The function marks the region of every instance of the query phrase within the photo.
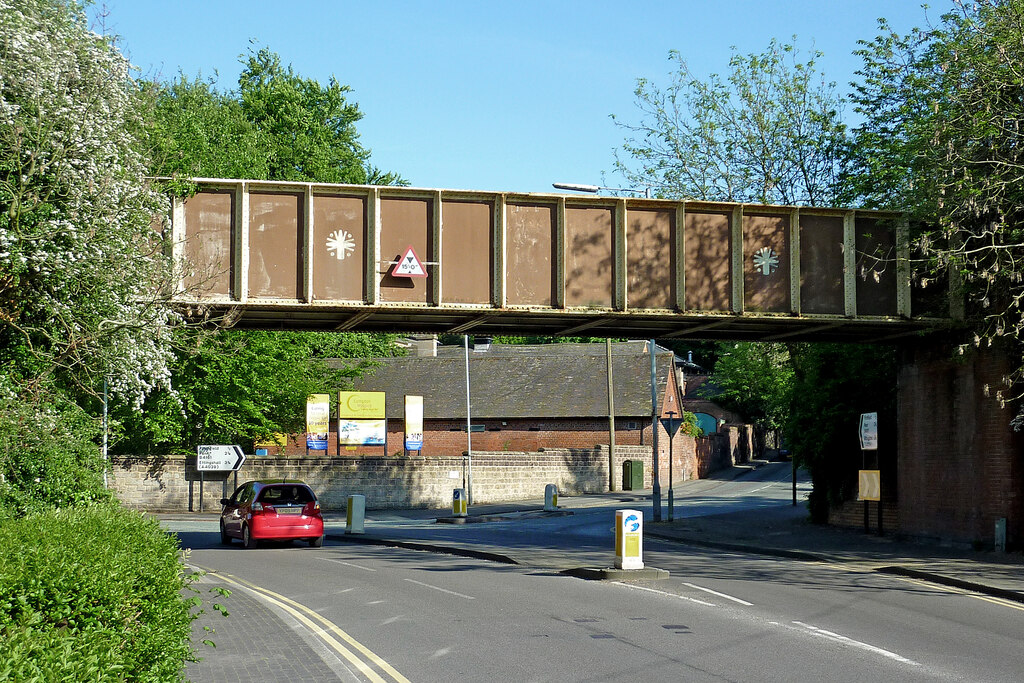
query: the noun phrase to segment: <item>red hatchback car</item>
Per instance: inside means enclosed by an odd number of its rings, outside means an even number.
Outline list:
[[[301,481],[277,479],[247,482],[238,487],[231,498],[221,499],[222,509],[220,521],[221,543],[230,545],[232,538],[240,538],[246,548],[254,548],[260,540],[305,540],[313,547],[322,547],[324,533],[323,520],[316,496],[310,487]]]

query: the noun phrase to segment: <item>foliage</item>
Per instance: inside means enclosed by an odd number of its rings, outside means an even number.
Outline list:
[[[811,205],[829,204],[835,195],[846,131],[841,119],[841,99],[836,93],[834,83],[826,83],[815,68],[821,53],[812,51],[804,62],[795,46],[772,41],[763,53],[742,55],[733,51],[726,80],[714,73],[704,80],[693,73],[679,52],[669,53],[676,69],[668,86],[663,90],[645,78],[638,79],[634,95],[642,120],[636,124],[618,122],[629,133],[615,165],[631,185],[653,187],[660,196],[684,197],[701,200]]]
[[[896,353],[891,347],[820,344],[793,345],[793,388],[785,426],[786,437],[797,463],[810,471],[813,484],[809,505],[812,520],[826,522],[829,508],[853,497],[856,492],[857,472],[862,463],[857,430],[861,413],[876,411],[879,415],[879,458],[886,481],[895,481],[896,405]]]
[[[215,335],[187,335],[192,347],[179,349],[174,391],[160,391],[150,395],[141,413],[120,408],[113,413],[120,438],[115,451],[136,454],[192,451],[201,443],[250,443],[270,438],[275,432],[292,433],[304,431],[306,397],[312,393],[349,387],[352,379],[372,364],[365,359],[395,355],[399,352],[392,335],[223,330]],[[350,359],[337,363],[328,363],[328,359]]]
[[[183,661],[193,659],[190,641],[194,601],[181,595],[192,579],[182,571],[176,538],[163,532],[156,521],[109,504],[46,512],[23,520],[9,520],[0,524],[0,556],[5,558],[0,568],[0,680],[39,681],[72,680],[180,680]]]
[[[952,272],[952,282],[966,295],[975,344],[990,344],[997,338],[1009,338],[1018,348],[1024,332],[1024,277],[1024,110],[1024,0],[983,0],[969,3],[956,0],[954,10],[943,15],[937,24],[900,36],[882,21],[878,38],[863,42],[858,54],[864,60],[853,101],[864,122],[854,129],[847,195],[868,205],[909,211],[919,226],[916,243],[923,257],[916,277],[927,282]],[[1006,389],[1024,378],[1024,365],[1019,365],[1002,387],[985,387],[1002,403],[1019,392]],[[1024,412],[1015,421],[1024,422]]]
[[[32,514],[51,508],[61,508],[110,499],[110,493],[103,488],[103,462],[93,439],[98,431],[95,422],[75,404],[65,401],[50,405],[38,405],[23,401],[0,399],[0,514],[0,518]]]
[[[139,116],[138,100],[128,78],[128,63],[106,40],[87,31],[80,7],[60,0],[0,0],[0,165],[0,396],[38,396],[52,385],[88,392],[96,389],[100,377],[109,376],[113,392],[138,403],[149,389],[168,381],[168,353],[162,341],[174,317],[161,303],[168,271],[158,233],[153,230],[152,218],[163,210],[164,200],[146,186],[144,160],[129,125]]]
[[[721,343],[712,375],[714,394],[710,396],[714,401],[752,421],[763,431],[777,430],[782,427],[787,410],[793,377],[793,371],[788,347],[780,343],[767,343],[739,342],[740,343]]]

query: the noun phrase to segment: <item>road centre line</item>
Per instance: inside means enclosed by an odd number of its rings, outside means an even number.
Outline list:
[[[636,590],[643,591],[691,602],[705,606],[718,607],[716,604],[685,596],[678,595],[671,593],[651,588],[633,585],[625,582],[615,581],[613,584]]]
[[[360,672],[374,683],[387,683],[387,681],[354,653],[335,639],[335,635],[361,653],[366,659],[388,675],[397,683],[412,683],[384,660],[356,640],[336,625],[313,610],[284,596],[229,574],[217,571],[216,576],[226,582],[248,591],[265,601],[277,606],[289,614],[355,666]],[[196,566],[201,571],[212,573],[211,570]],[[316,624],[313,620],[321,622],[323,627]]]
[[[793,621],[792,623],[805,629],[812,634],[830,640],[847,645],[883,656],[901,663],[909,664],[913,666],[921,666],[919,663],[885,649],[852,639],[846,636],[798,621]]]
[[[412,579],[406,578],[405,581],[424,587],[470,600],[474,600],[475,597],[467,595],[418,581]]]
[[[753,606],[753,603],[710,589],[690,583],[684,582],[682,585],[690,587],[690,588],[706,592],[713,595],[732,601],[745,606]]]
[[[319,558],[327,561],[334,562],[340,564],[358,569],[369,572],[375,572],[378,570],[376,569],[362,566],[349,562],[331,558]]]

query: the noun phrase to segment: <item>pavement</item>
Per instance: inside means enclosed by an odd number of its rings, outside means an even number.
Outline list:
[[[711,479],[679,483],[675,488],[677,508],[674,521],[645,522],[644,537],[684,545],[842,565],[858,570],[896,574],[1024,603],[1024,552],[1003,553],[916,542],[901,537],[811,524],[804,505],[775,504],[738,512],[687,517],[683,500],[714,499],[716,487],[724,481],[744,477],[761,462],[716,473]],[[588,508],[637,509],[650,513],[650,490],[559,497],[559,512],[544,512],[543,499],[470,507],[470,524],[502,521],[509,534],[487,533],[488,542],[470,538],[455,525],[435,523],[438,518],[451,517],[451,509],[367,510],[365,534],[345,534],[345,513],[325,513],[326,536],[333,541],[391,546],[473,557],[527,567],[560,571],[585,578],[611,578],[594,569],[610,566],[614,551],[603,538],[577,548],[547,547],[533,534],[514,533],[516,520],[533,521],[555,514],[583,514]],[[292,681],[355,680],[350,674],[325,663],[307,637],[303,639],[272,609],[237,590],[230,601],[234,619],[208,615],[194,623],[194,642],[202,661],[188,664],[184,673],[192,682],[254,680],[271,673]],[[212,527],[217,515],[158,515],[168,528],[188,528],[193,521]],[[210,636],[218,643],[214,650],[203,645],[199,641]],[[203,626],[216,627],[216,633],[203,633]],[[256,630],[243,626],[258,622]]]

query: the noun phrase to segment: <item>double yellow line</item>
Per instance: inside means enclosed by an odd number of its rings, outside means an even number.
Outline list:
[[[284,596],[229,574],[195,567],[200,570],[217,577],[227,583],[256,594],[260,598],[283,610],[307,628],[324,643],[355,667],[361,674],[374,683],[410,683],[408,679],[377,655],[356,640],[332,622],[311,609]]]

